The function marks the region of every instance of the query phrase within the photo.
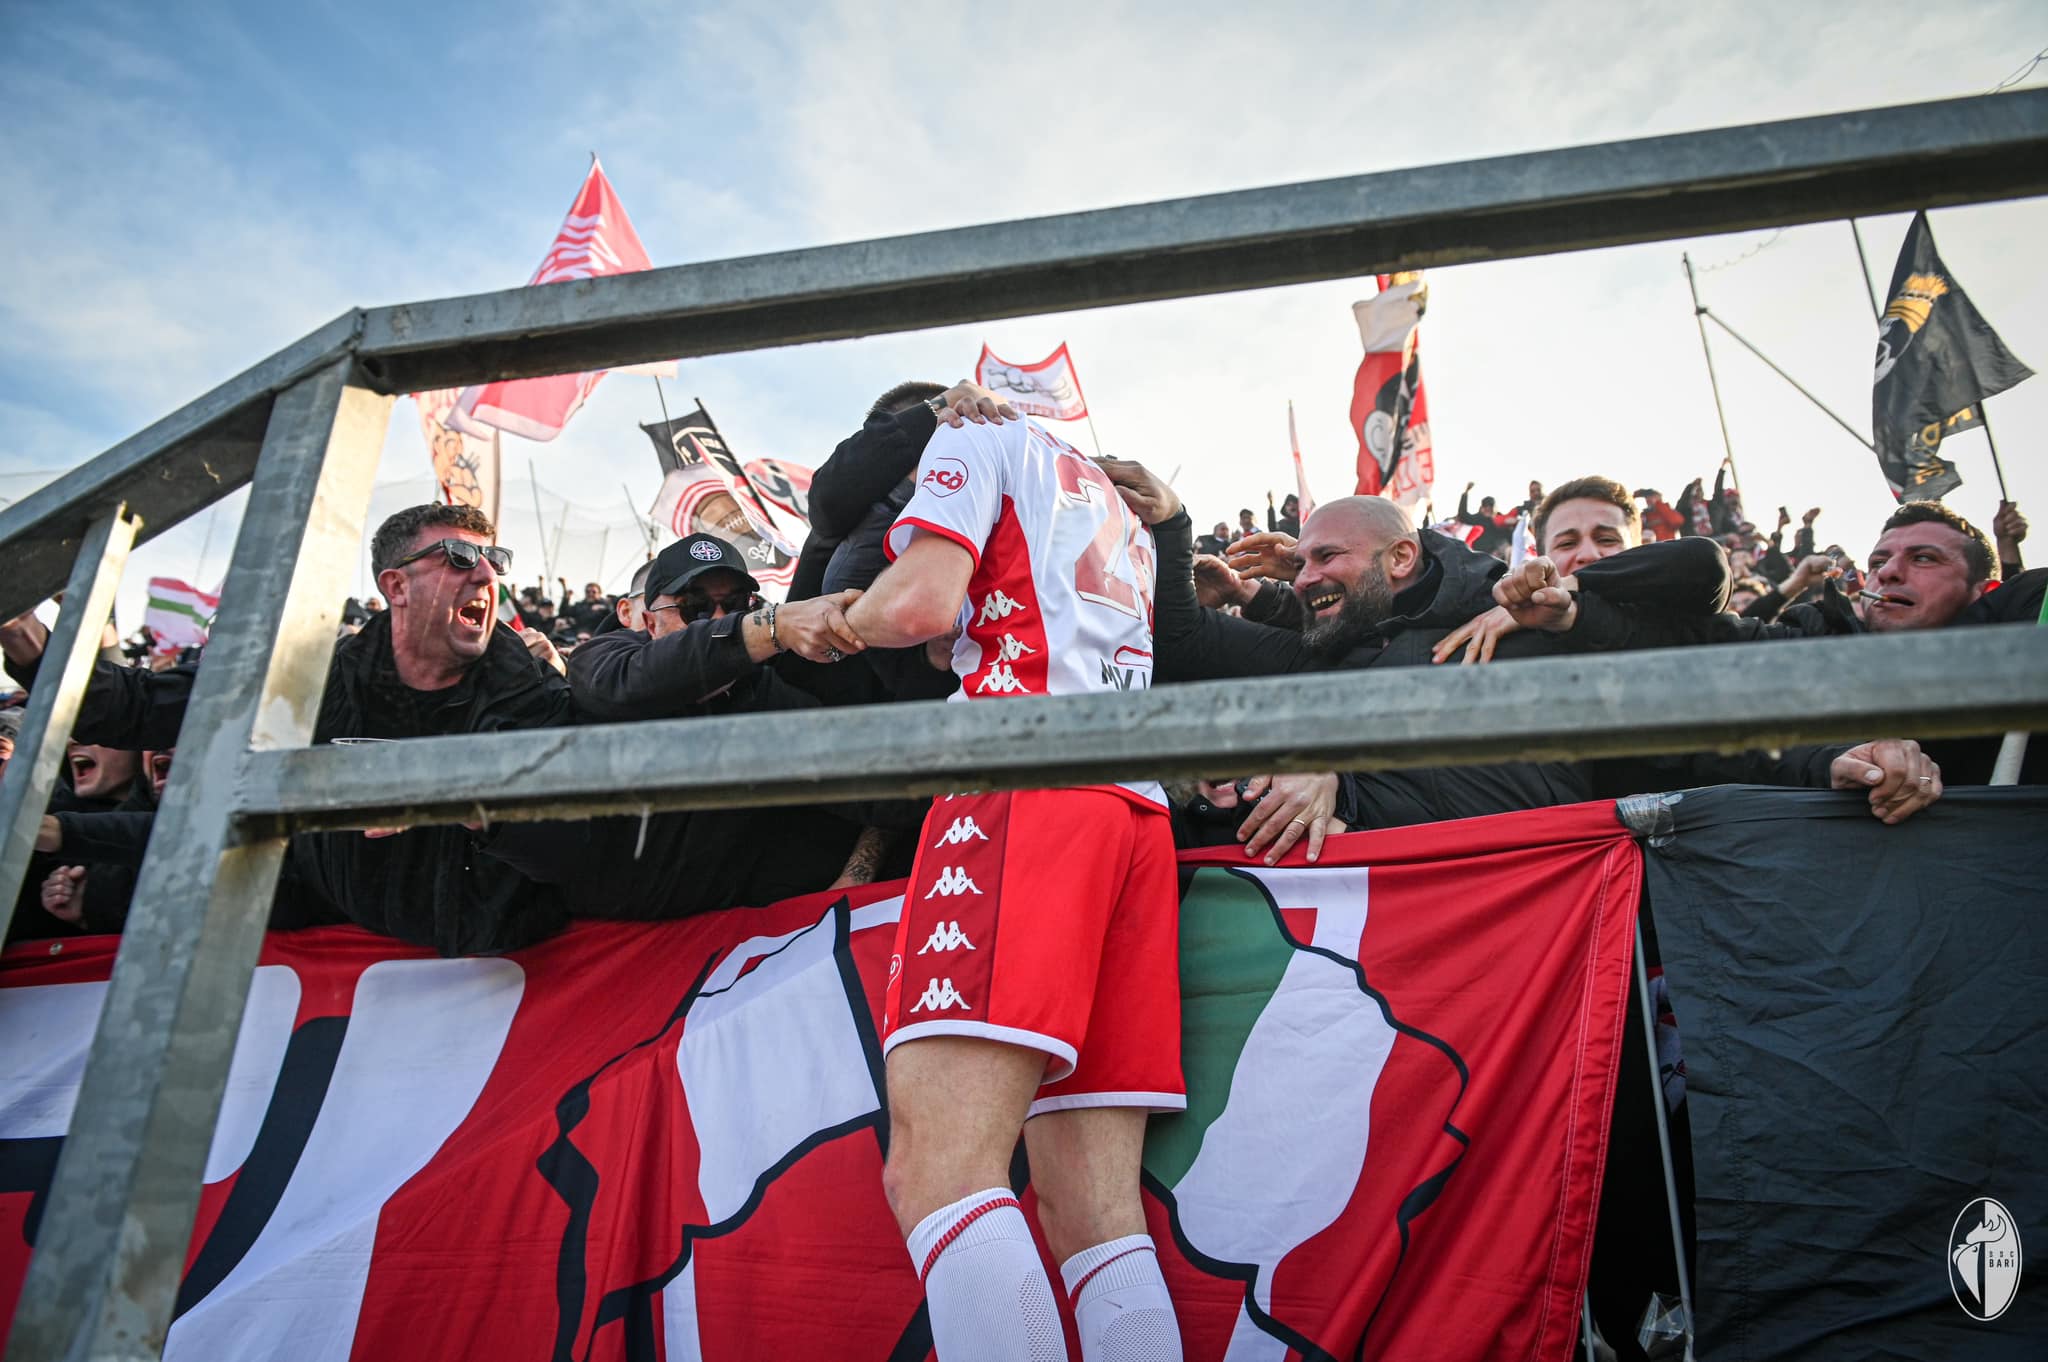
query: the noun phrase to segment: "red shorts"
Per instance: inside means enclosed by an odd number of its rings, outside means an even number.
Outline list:
[[[1029,1114],[1077,1107],[1134,1107],[1162,1111],[1186,1108],[1181,1062],[1177,869],[1167,816],[1141,807],[1122,792],[1099,788],[956,796],[935,801],[925,824],[901,913],[883,1023],[883,1053],[904,1042],[936,1034],[970,1036],[1041,1050],[1049,1056],[1045,1081]]]

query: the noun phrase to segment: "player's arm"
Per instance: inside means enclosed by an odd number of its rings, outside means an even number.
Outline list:
[[[953,631],[975,567],[974,556],[961,544],[939,533],[919,533],[846,613],[847,623],[869,648],[896,648],[912,646]]]

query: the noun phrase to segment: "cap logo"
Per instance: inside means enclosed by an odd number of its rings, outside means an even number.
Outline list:
[[[705,541],[700,541],[690,545],[689,552],[692,557],[704,562],[716,562],[722,560],[724,554],[718,545]]]

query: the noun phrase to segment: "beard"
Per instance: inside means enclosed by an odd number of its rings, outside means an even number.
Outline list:
[[[1370,565],[1355,584],[1346,588],[1344,600],[1336,615],[1311,622],[1303,631],[1303,640],[1312,653],[1326,660],[1336,660],[1353,650],[1363,639],[1392,615],[1393,590],[1381,564],[1381,555],[1375,554]]]

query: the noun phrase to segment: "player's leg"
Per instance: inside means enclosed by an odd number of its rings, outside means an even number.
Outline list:
[[[1043,1052],[976,1038],[938,1035],[905,1042],[890,1051],[885,1061],[892,1132],[884,1173],[885,1190],[925,1289],[935,1351],[941,1362],[1050,1362],[1067,1356],[1056,1302],[1027,1222],[1007,1180],[1010,1161],[1026,1111],[1045,1069]]]
[[[1024,1130],[1040,1220],[1074,1310],[1085,1362],[1145,1362],[1182,1357],[1178,1325],[1144,1216],[1140,1177],[1147,1114],[1186,1106],[1180,1062],[1180,1004],[1178,984],[1178,896],[1172,848],[1162,815],[1135,814],[1134,836],[1123,887],[1105,933],[1097,985],[1077,1068],[1065,1079],[1042,1088]]]

